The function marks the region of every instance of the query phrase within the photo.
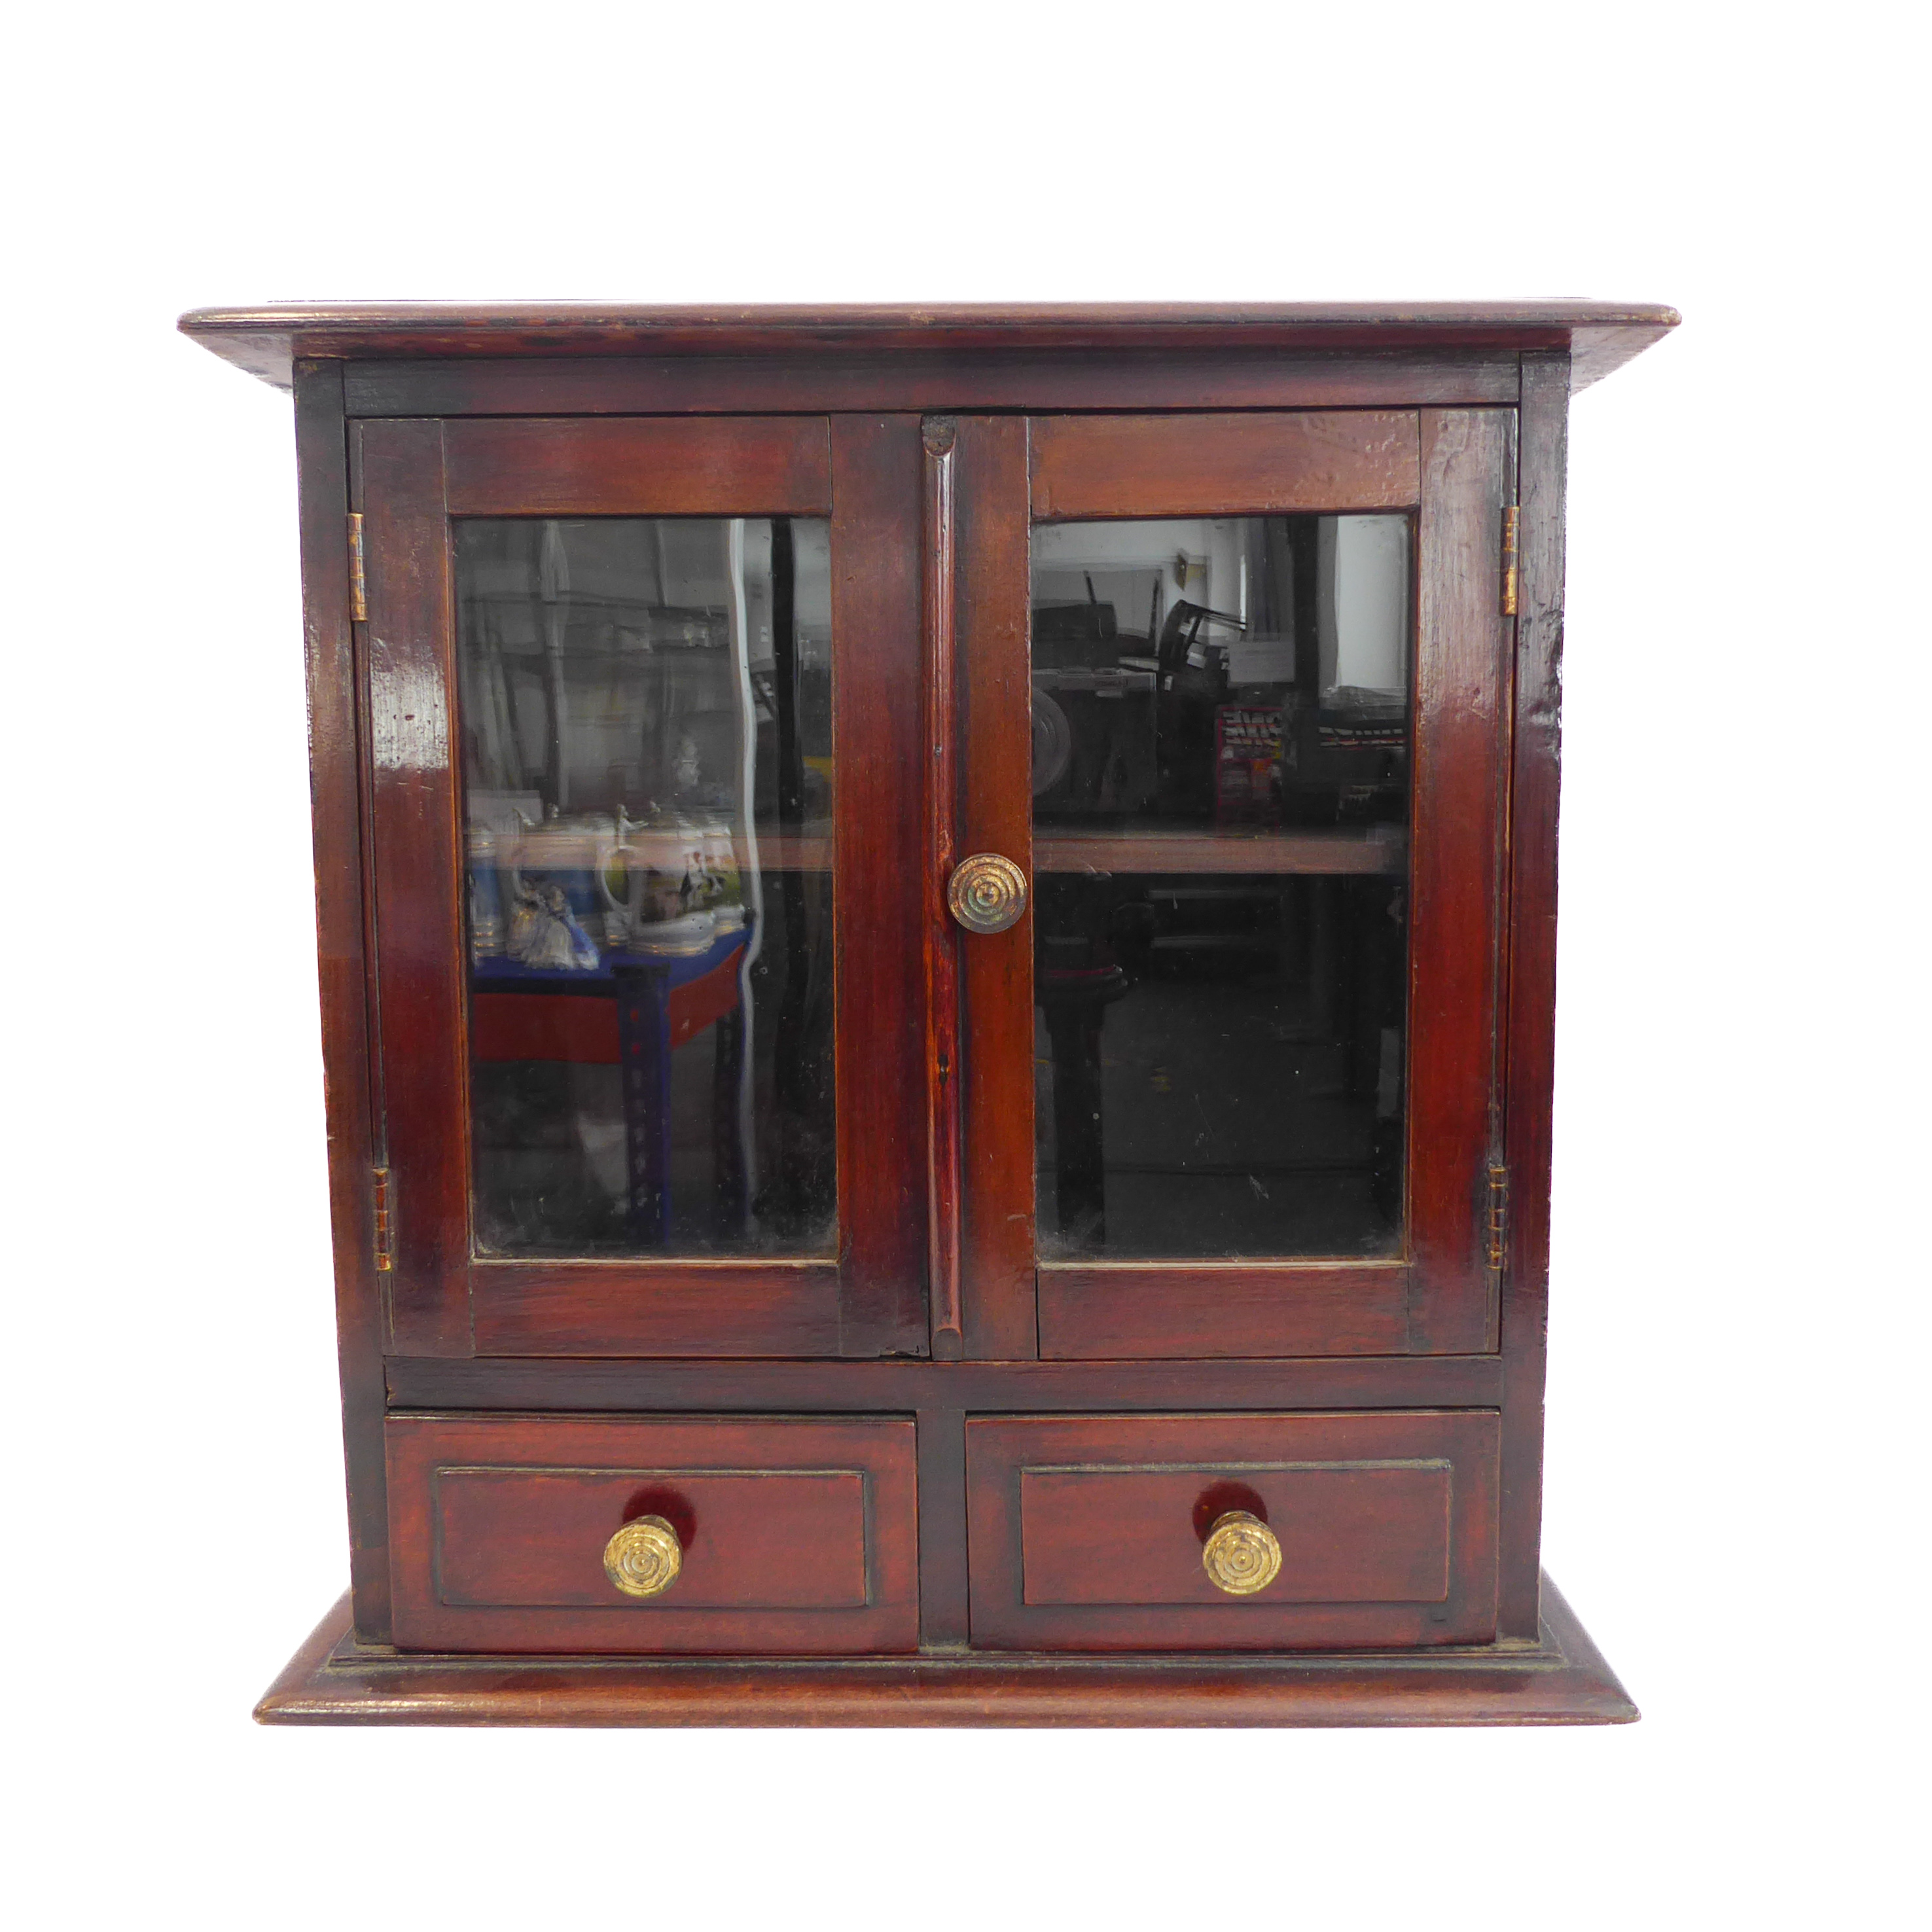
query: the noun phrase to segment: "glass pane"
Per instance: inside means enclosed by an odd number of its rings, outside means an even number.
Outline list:
[[[1039,1246],[1043,1257],[1061,1259],[1387,1256],[1401,1250],[1413,601],[1411,520],[1387,514],[1066,524],[1034,530],[1032,598]]]
[[[457,525],[460,689],[468,842],[473,1222],[478,1251],[496,1256],[830,1255],[836,1246],[832,1049],[830,543],[822,519],[471,519]]]

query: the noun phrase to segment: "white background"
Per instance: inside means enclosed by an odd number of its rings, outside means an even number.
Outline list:
[[[1923,1743],[1924,901],[1927,413],[1916,278],[1924,249],[1921,16],[1878,8],[1111,5],[454,7],[38,8],[10,31],[4,690],[8,1502],[14,1922],[25,1925],[756,1924],[1900,1924]],[[1574,410],[1546,1561],[1646,1712],[1630,1730],[1432,1733],[492,1733],[260,1730],[248,1711],[345,1578],[313,955],[291,436],[287,401],[171,332],[182,308],[288,297],[603,297],[636,301],[1483,297],[1568,294],[1674,302],[1684,328]]]

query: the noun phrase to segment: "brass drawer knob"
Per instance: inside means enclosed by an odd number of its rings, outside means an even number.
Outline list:
[[[609,1540],[604,1552],[604,1568],[610,1582],[618,1590],[631,1597],[644,1598],[661,1594],[675,1581],[681,1569],[682,1548],[674,1527],[662,1516],[646,1514],[625,1524]]]
[[[1202,1563],[1210,1582],[1230,1595],[1250,1595],[1264,1589],[1279,1574],[1282,1561],[1280,1543],[1267,1525],[1249,1511],[1237,1510],[1222,1514],[1213,1524],[1203,1548]]]
[[[976,854],[965,858],[952,872],[947,886],[948,906],[956,921],[969,932],[993,935],[1010,928],[1024,915],[1028,891],[1026,877],[1017,864],[994,854]]]

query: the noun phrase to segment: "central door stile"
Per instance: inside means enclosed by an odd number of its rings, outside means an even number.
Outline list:
[[[952,459],[953,620],[958,790],[953,854],[998,855],[1031,882],[1031,710],[1028,422],[1017,416],[957,418]],[[1034,1359],[1039,1354],[1035,1262],[1034,922],[1029,892],[1016,920],[1002,929],[949,934],[957,950],[959,995],[960,1270],[963,1350],[968,1359]],[[933,880],[934,918],[944,916],[945,875]]]
[[[926,1214],[920,1148],[926,1126],[922,1082],[922,802],[920,418],[898,415],[835,415],[831,419],[834,760],[839,777],[835,801],[838,1187],[841,1220],[839,1352],[848,1358],[928,1354],[931,1346],[926,1282]]]
[[[927,1166],[929,1306],[932,1356],[938,1360],[958,1360],[964,1349],[961,1296],[958,937],[946,914],[945,895],[956,858],[958,789],[956,646],[955,457],[958,431],[951,418],[935,416],[923,423],[923,592],[926,673],[923,682],[926,829],[923,941],[926,1024]]]

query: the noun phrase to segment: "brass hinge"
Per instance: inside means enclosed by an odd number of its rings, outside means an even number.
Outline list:
[[[1511,617],[1517,615],[1519,591],[1519,544],[1520,506],[1505,506],[1502,512],[1501,614]]]
[[[364,622],[368,619],[366,575],[364,558],[364,518],[362,513],[350,513],[347,518],[350,577],[350,616],[352,622]]]
[[[1509,1178],[1507,1166],[1492,1160],[1487,1170],[1488,1197],[1486,1223],[1486,1265],[1492,1272],[1501,1273],[1504,1265],[1508,1226]]]
[[[374,1211],[374,1264],[377,1272],[392,1271],[393,1266],[389,1199],[389,1169],[386,1167],[376,1167],[372,1169]]]

